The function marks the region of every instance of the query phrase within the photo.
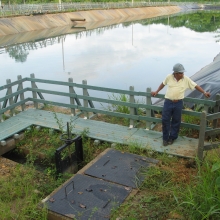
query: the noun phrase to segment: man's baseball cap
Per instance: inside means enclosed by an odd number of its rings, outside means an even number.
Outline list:
[[[182,64],[178,63],[173,66],[173,71],[176,72],[180,72],[181,73],[186,72],[186,71],[183,66]]]

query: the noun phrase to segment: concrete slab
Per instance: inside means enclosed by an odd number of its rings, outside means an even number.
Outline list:
[[[144,179],[146,177],[141,174],[141,168],[147,168],[154,164],[154,165],[158,163],[159,161],[149,158],[137,155],[119,151],[114,149],[110,149],[109,151],[98,160],[83,173],[87,175],[88,175],[108,181],[116,183],[122,185],[134,188],[138,188]]]
[[[83,175],[77,174],[72,178],[59,190],[52,196],[47,200],[46,204],[49,210],[56,213],[60,214],[61,216],[74,217],[77,219],[86,220],[91,219],[98,220],[96,219],[103,220],[110,219],[110,214],[111,210],[117,208],[125,199],[129,195],[130,191],[126,189],[122,186],[98,179]]]

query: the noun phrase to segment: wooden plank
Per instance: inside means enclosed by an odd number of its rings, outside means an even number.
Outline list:
[[[26,101],[30,101],[30,99],[27,99],[20,101],[9,106],[5,108],[3,108],[0,110],[0,114],[6,112],[7,110],[11,110],[11,109],[21,105],[25,103]]]
[[[220,142],[216,143],[204,145],[204,151],[206,151],[214,149],[220,148]]]
[[[120,143],[122,144],[126,142],[126,140],[138,129],[131,129],[127,127],[119,125],[106,123],[107,122],[103,122],[79,118],[74,121],[75,125],[74,129],[72,130],[77,134],[81,134],[79,133],[87,129],[88,131],[88,136],[91,138],[114,143]]]
[[[13,86],[16,85],[17,85],[23,82],[27,81],[28,78],[23,78],[23,79],[15,81],[11,83],[6,85],[0,86],[0,91]]]
[[[129,94],[137,95],[140,93],[138,92],[126,90],[114,89],[110,88],[100,87],[88,85],[79,84],[75,83],[63,82],[59,81],[47,80],[32,78],[27,78],[28,81],[35,82],[45,83],[52,84],[60,85],[73,86],[79,88],[91,89],[92,90],[102,91],[114,93],[126,94],[130,95]]]
[[[127,144],[138,144],[138,146],[153,150],[159,152],[164,152],[173,155],[177,155],[183,157],[194,158],[197,150],[198,141],[199,140],[185,137],[179,137],[173,144],[166,147],[162,146],[162,133],[150,130],[131,128],[124,126],[97,121],[80,118],[76,116],[72,116],[60,113],[56,113],[57,118],[63,123],[63,130],[66,131],[66,123],[72,120],[73,122],[73,128],[72,133],[76,134],[80,134],[87,130],[88,132],[88,136],[91,138],[114,143]],[[3,140],[24,129],[32,125],[37,125],[50,128],[59,129],[58,123],[55,118],[54,112],[47,111],[36,109],[30,109],[25,111],[24,111],[13,117],[1,123],[0,124],[0,140]]]
[[[19,113],[18,117],[25,121],[31,123],[35,125],[39,125],[39,126],[51,128],[59,130],[59,126],[55,117],[55,113],[58,119],[63,126],[63,128],[65,131],[67,122],[69,122],[73,121],[77,119],[77,116],[73,116],[65,114],[60,113],[56,113],[49,111],[40,110],[36,109],[29,109],[29,110]]]
[[[205,132],[205,136],[207,136],[218,135],[220,132],[220,128],[215,128],[217,129],[213,129]]]
[[[5,121],[1,123],[0,124],[0,141],[3,140],[4,140],[14,135],[15,134],[20,132],[24,130],[28,127],[32,125],[32,123],[30,122],[25,121],[21,120],[21,118],[14,116]]]
[[[216,113],[214,113],[210,115],[207,116],[207,120],[212,120],[220,118],[220,112]]]
[[[6,100],[15,96],[21,95],[23,93],[29,90],[28,88],[24,88],[26,89],[22,89],[16,92],[13,92],[12,94],[4,96],[5,97],[0,98],[0,103],[2,101],[6,101]]]
[[[127,141],[128,144],[136,144],[141,147],[146,148],[150,150],[159,152],[163,153],[167,153],[173,155],[189,158],[194,158],[196,154],[198,141],[199,140],[185,137],[178,137],[178,139],[171,145],[169,145],[165,147],[163,145],[162,138],[162,134],[163,133],[150,130],[138,129]]]

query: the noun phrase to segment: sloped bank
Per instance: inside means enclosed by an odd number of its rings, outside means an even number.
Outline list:
[[[117,9],[103,10],[97,10],[81,11],[64,13],[52,14],[39,15],[31,16],[24,16],[5,18],[0,18],[0,36],[15,34],[26,32],[52,28],[65,26],[70,25],[75,25],[85,23],[102,21],[111,20],[113,25],[115,23],[141,19],[154,17],[176,13],[182,10],[177,6],[165,6],[163,7],[154,7],[132,8]],[[82,18],[87,20],[85,21],[72,22],[71,19],[75,18]]]

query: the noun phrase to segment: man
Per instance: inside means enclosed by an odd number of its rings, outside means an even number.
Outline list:
[[[159,92],[166,84],[168,87],[165,96],[164,104],[162,114],[162,121],[163,141],[163,145],[166,146],[173,143],[174,140],[178,138],[178,135],[181,122],[181,116],[183,105],[184,93],[186,89],[190,89],[193,90],[194,88],[205,95],[205,97],[210,97],[210,93],[205,91],[198,85],[188,77],[184,75],[185,70],[182,64],[178,63],[173,66],[173,74],[168,75],[155,92],[151,92],[152,96],[156,96]]]

